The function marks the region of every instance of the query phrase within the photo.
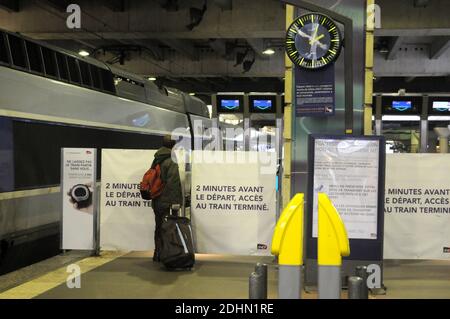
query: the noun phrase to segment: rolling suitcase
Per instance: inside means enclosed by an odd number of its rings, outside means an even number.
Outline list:
[[[170,215],[166,217],[161,227],[161,243],[160,260],[165,267],[170,270],[184,269],[189,270],[195,265],[195,259],[193,239],[192,231],[190,221],[188,218],[178,216],[179,208],[179,204],[178,207],[172,207]]]

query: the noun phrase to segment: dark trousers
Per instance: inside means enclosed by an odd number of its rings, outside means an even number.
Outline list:
[[[154,235],[155,251],[155,257],[158,258],[161,250],[162,244],[161,227],[163,223],[164,219],[164,218],[170,214],[170,210],[169,208],[165,209],[166,208],[154,208],[155,218],[155,231]]]

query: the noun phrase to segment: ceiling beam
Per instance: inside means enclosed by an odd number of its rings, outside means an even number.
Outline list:
[[[142,47],[150,51],[150,55],[153,60],[159,61],[163,61],[164,59],[164,54],[163,50],[152,41],[145,39],[120,39],[119,42],[123,44],[132,45],[137,45]]]
[[[194,61],[198,61],[199,59],[199,53],[198,51],[191,42],[187,40],[175,39],[159,39],[160,42],[172,48],[181,54],[187,57],[191,60]]]
[[[116,12],[124,12],[125,10],[125,0],[109,0],[103,2],[103,5],[111,10],[111,11]]]
[[[226,42],[220,39],[210,39],[209,41],[209,45],[216,53],[222,57],[225,57],[227,54],[226,46]]]
[[[446,37],[441,37],[432,42],[430,46],[430,59],[437,59],[441,57],[448,48],[450,48],[450,36]]]
[[[424,8],[428,6],[429,2],[429,0],[414,0],[414,7],[419,8]]]
[[[232,10],[232,0],[213,0],[214,3],[223,10]]]
[[[394,36],[417,37],[440,36],[450,36],[450,28],[443,27],[441,28],[394,28],[385,28],[375,29],[374,34],[376,37],[389,36],[393,37]]]
[[[19,0],[0,0],[0,8],[1,8],[9,12],[19,12]]]
[[[189,40],[201,39],[218,38],[218,36],[222,39],[265,38],[284,39],[285,35],[285,31],[263,31],[247,32],[244,30],[227,30],[218,34],[214,27],[206,30],[190,31],[138,31],[142,38],[153,39],[191,39]],[[63,29],[56,31],[46,31],[38,32],[34,31],[17,29],[16,31],[36,39],[47,40],[67,39],[72,33],[73,36],[81,39],[98,38],[90,32],[68,32],[67,29]],[[127,31],[96,31],[95,33],[100,35],[105,39],[120,39],[135,38],[135,34]]]
[[[262,59],[268,59],[268,56],[263,54],[262,52],[266,49],[264,39],[246,39],[246,40],[250,46],[255,52],[258,57]]]
[[[396,59],[397,54],[402,43],[402,41],[400,37],[393,37],[390,42],[389,45],[389,51],[386,57],[387,60],[392,60]]]
[[[45,0],[41,2],[43,2],[48,4],[48,5],[61,12],[66,12],[67,8],[71,3],[71,1],[69,0]]]

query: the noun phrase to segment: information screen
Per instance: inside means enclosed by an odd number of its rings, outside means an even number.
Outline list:
[[[382,115],[418,115],[420,114],[423,102],[421,96],[382,96],[381,100],[382,106]]]
[[[401,112],[411,110],[412,108],[412,101],[393,101],[392,104],[392,108],[396,110]]]
[[[270,100],[255,100],[253,105],[255,109],[266,110],[272,107],[272,101]]]
[[[238,100],[227,100],[223,99],[225,100],[221,100],[221,108],[227,109],[230,110],[234,110],[239,109],[240,105],[240,101]]]
[[[243,103],[244,105],[243,95],[218,95],[217,98],[217,112],[220,113],[242,113],[243,111]]]
[[[274,95],[250,95],[249,98],[249,108],[251,113],[275,113],[276,111],[276,96]]]
[[[450,101],[433,101],[432,106],[433,110],[440,112],[449,112],[450,110]]]

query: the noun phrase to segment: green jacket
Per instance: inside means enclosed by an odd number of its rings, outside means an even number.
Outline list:
[[[160,196],[153,200],[152,201],[152,208],[158,210],[166,210],[170,208],[172,204],[178,204],[182,205],[182,191],[180,177],[178,168],[178,164],[173,161],[171,157],[172,150],[166,147],[162,147],[156,152],[152,167],[154,167],[159,163],[161,167],[161,179],[163,183],[163,190]]]

